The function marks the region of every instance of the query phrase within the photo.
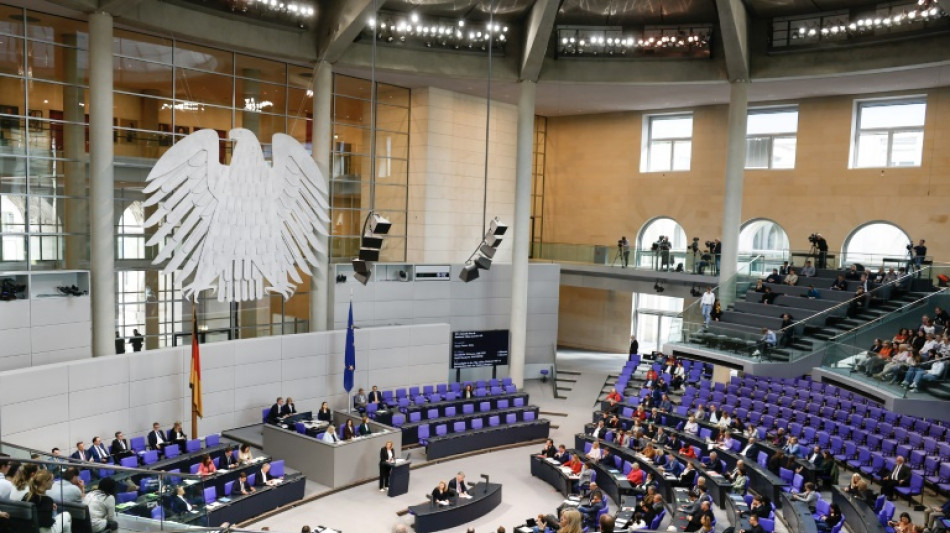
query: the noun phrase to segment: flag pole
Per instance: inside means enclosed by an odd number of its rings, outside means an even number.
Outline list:
[[[191,363],[190,381],[191,395],[191,430],[192,438],[198,438],[198,422],[199,410],[198,405],[200,392],[200,367],[196,368],[195,352],[199,344],[197,321],[198,292],[195,292],[193,299],[192,334],[192,350],[190,359]],[[196,369],[197,371],[197,383],[196,380]]]

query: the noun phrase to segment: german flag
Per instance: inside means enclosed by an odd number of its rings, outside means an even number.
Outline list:
[[[200,361],[199,338],[196,313],[197,303],[195,300],[193,307],[192,347],[190,377],[189,383],[192,393],[192,411],[199,417],[203,417],[202,410],[201,369]]]

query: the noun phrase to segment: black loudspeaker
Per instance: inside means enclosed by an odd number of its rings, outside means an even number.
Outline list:
[[[469,282],[478,278],[479,276],[478,267],[473,264],[471,264],[463,267],[460,273],[459,278],[464,282]]]

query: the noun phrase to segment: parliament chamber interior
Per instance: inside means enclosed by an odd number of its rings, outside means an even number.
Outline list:
[[[563,533],[657,531],[720,533],[938,533],[950,530],[950,217],[950,6],[936,0],[0,0],[0,533],[223,532]]]

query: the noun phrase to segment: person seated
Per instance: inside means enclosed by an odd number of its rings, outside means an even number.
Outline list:
[[[821,297],[820,293],[813,285],[809,285],[803,297],[810,299],[820,299]]]
[[[774,304],[775,300],[781,295],[772,291],[771,287],[766,287],[761,297],[760,302],[761,303],[768,305]]]
[[[253,460],[251,449],[249,445],[245,443],[241,445],[239,450],[238,457],[238,461],[240,465],[250,464]]]
[[[905,464],[905,457],[898,455],[895,460],[895,465],[892,470],[883,469],[880,473],[881,494],[885,496],[889,499],[894,499],[897,487],[904,487],[908,486],[911,475],[911,468]]]
[[[804,502],[813,513],[820,494],[815,489],[815,485],[811,481],[804,484],[804,490],[801,492],[793,492],[791,496],[792,500]]]
[[[354,397],[354,406],[358,412],[362,413],[366,411],[366,407],[369,402],[368,396],[366,394],[363,388],[359,388],[357,393]]]
[[[591,434],[594,438],[599,439],[604,438],[607,432],[607,428],[605,426],[605,420],[601,419],[603,420],[599,420],[597,424],[592,431]]]
[[[449,482],[448,486],[449,490],[456,494],[458,497],[468,499],[472,498],[468,490],[468,486],[465,480],[465,474],[460,470],[455,477]]]
[[[347,419],[343,428],[343,439],[344,441],[353,439],[356,435],[356,429],[353,423],[353,419]]]
[[[242,470],[239,474],[239,478],[235,484],[232,489],[232,498],[235,493],[245,496],[257,491],[248,481],[248,476],[246,472]]]
[[[601,447],[601,458],[596,463],[604,465],[611,467],[614,465],[613,456],[611,453],[611,449],[607,447]]]
[[[357,434],[360,436],[364,436],[372,434],[372,430],[370,426],[368,416],[364,415],[359,426],[357,428]]]
[[[698,531],[702,526],[704,517],[708,517],[707,520],[712,520],[714,517],[713,513],[711,509],[711,505],[709,501],[703,501],[701,505],[689,515],[689,519],[684,529],[685,532],[689,532]]]
[[[927,384],[944,378],[947,361],[946,357],[932,361],[929,365],[929,369],[926,365],[920,365],[909,370],[906,375],[902,384],[904,387],[913,390],[918,389],[922,383]]]
[[[273,476],[270,473],[271,467],[271,463],[266,463],[261,466],[261,469],[259,475],[257,478],[256,483],[259,486],[271,486],[279,484],[281,481],[281,479]]]
[[[840,291],[845,291],[848,289],[848,285],[845,279],[844,275],[838,275],[836,279],[830,287],[831,290]]]
[[[799,457],[803,456],[803,452],[801,447],[798,442],[798,438],[794,436],[790,436],[787,441],[783,449],[786,454],[792,457]]]
[[[868,294],[863,287],[858,287],[853,298],[850,300],[847,315],[850,318],[856,318],[861,312],[867,308],[867,298]]]
[[[270,409],[266,417],[266,422],[270,424],[278,424],[283,417],[282,413],[284,406],[284,400],[282,397],[278,397],[275,402]]]
[[[772,272],[764,279],[765,283],[776,284],[782,284],[782,277],[779,273],[777,269],[773,268]]]
[[[217,469],[210,455],[208,454],[204,454],[201,459],[198,469],[197,473],[202,476],[209,476],[215,473]]]
[[[720,427],[723,428],[720,432],[722,439],[717,445],[717,448],[726,451],[731,450],[736,442],[732,435],[731,431],[727,429],[731,424],[722,425],[727,418],[728,414],[720,420]],[[731,420],[731,417],[727,420]]]
[[[336,443],[340,441],[337,435],[336,428],[332,423],[327,428],[322,437],[321,440],[326,443]]]
[[[645,477],[644,472],[640,467],[639,463],[635,462],[631,464],[631,468],[626,477],[629,482],[634,486],[634,490],[641,485],[644,481]]]
[[[695,416],[690,416],[684,426],[683,429],[684,432],[691,435],[697,435],[699,430],[699,425],[694,417]]]
[[[731,489],[734,494],[744,495],[746,491],[749,481],[744,465],[738,465],[735,471],[736,472],[731,478],[732,482]]]
[[[285,402],[283,406],[281,407],[280,412],[281,417],[286,417],[297,413],[294,402],[292,397],[287,397]]]
[[[762,336],[757,343],[758,349],[757,351],[761,353],[767,353],[777,345],[776,333],[768,328],[762,328]]]
[[[717,322],[721,321],[723,311],[722,310],[722,306],[721,301],[717,299],[714,304],[710,314],[710,319]]]
[[[806,261],[805,265],[801,270],[801,277],[813,277],[816,275],[816,271],[811,261]]]
[[[607,397],[608,402],[613,402],[616,404],[617,402],[621,402],[623,399],[620,393],[615,389],[611,390]]]
[[[888,521],[887,525],[893,529],[894,533],[915,533],[915,527],[908,512],[902,512],[897,520]]]
[[[652,522],[659,513],[665,510],[665,506],[662,495],[658,494],[655,487],[649,487],[653,490],[653,494],[649,492],[644,496],[643,500],[638,507],[638,510],[644,514],[644,520],[648,523]]]
[[[78,468],[70,467],[64,471],[61,478],[55,481],[46,494],[52,498],[54,503],[61,504],[64,502],[81,503],[84,497],[85,485],[79,474]],[[38,470],[35,467],[31,469],[25,468],[29,465],[21,465],[17,472],[18,476],[14,480],[16,489],[23,483],[29,488],[29,483],[32,479],[19,476],[19,472],[24,471],[24,477],[28,471],[33,470],[33,477]],[[22,500],[24,496],[20,496],[17,500]],[[11,500],[14,499],[11,491]]]
[[[788,459],[784,452],[780,449],[775,452],[767,461],[767,466],[768,470],[774,474],[778,475],[780,471],[780,468],[783,468],[787,465]]]
[[[135,454],[131,450],[127,439],[121,431],[118,431],[114,433],[115,437],[110,446],[110,453],[113,457],[117,464],[123,458],[132,456]]]
[[[464,388],[461,393],[461,398],[464,399],[469,399],[474,398],[474,392],[473,387],[470,383],[464,387]]]
[[[702,459],[707,471],[717,473],[721,475],[723,474],[723,464],[716,451],[711,451],[707,458]]]
[[[377,404],[379,408],[384,408],[385,406],[382,395],[377,386],[374,385],[371,390],[368,397],[368,402],[371,403]]]
[[[679,477],[685,468],[682,463],[677,460],[674,455],[670,451],[662,462],[662,464],[658,464],[661,471]]]
[[[585,526],[592,528],[596,527],[599,512],[606,506],[602,492],[598,491],[596,493],[592,494],[590,503],[587,505],[582,505],[577,508],[577,511],[582,515]]]
[[[697,459],[696,454],[692,446],[688,443],[684,441],[683,446],[678,450],[678,454],[683,457],[689,459]]]
[[[433,503],[443,506],[447,506],[451,504],[451,500],[454,495],[448,488],[445,481],[439,481],[437,487],[433,489],[431,494]]]
[[[230,445],[224,449],[224,454],[219,461],[220,469],[227,470],[234,468],[238,465],[238,459],[234,452],[235,448]]]
[[[173,513],[178,514],[182,514],[192,512],[197,512],[196,506],[185,497],[185,488],[183,485],[179,485],[175,491],[175,495],[170,502],[170,506]]]
[[[757,280],[756,284],[753,289],[755,293],[761,293],[765,292],[765,287],[763,282],[764,281],[760,279],[758,280]]]
[[[852,264],[849,268],[844,277],[849,280],[859,280],[862,272],[858,270],[856,264]]]
[[[159,422],[154,422],[152,426],[153,430],[147,435],[148,447],[153,450],[164,451],[164,448],[167,443],[167,436],[161,429]]]
[[[184,432],[180,421],[176,421],[173,425],[173,428],[168,431],[167,438],[168,442],[179,445],[181,450],[184,451],[187,440],[187,436]]]
[[[98,436],[94,436],[92,442],[92,446],[89,452],[89,461],[106,464],[110,461],[110,455],[103,444],[102,439]]]
[[[787,274],[784,279],[784,284],[789,286],[793,286],[797,285],[799,278],[794,269],[790,268]]]
[[[564,444],[558,446],[557,450],[553,458],[563,465],[567,464],[571,458],[571,454],[567,452],[566,447]]]
[[[687,462],[685,468],[679,476],[676,482],[676,486],[689,488],[693,487],[696,482],[697,472],[692,462]]]
[[[321,421],[328,422],[332,422],[332,412],[328,406],[328,402],[324,401],[321,406],[317,413],[317,419]]]

